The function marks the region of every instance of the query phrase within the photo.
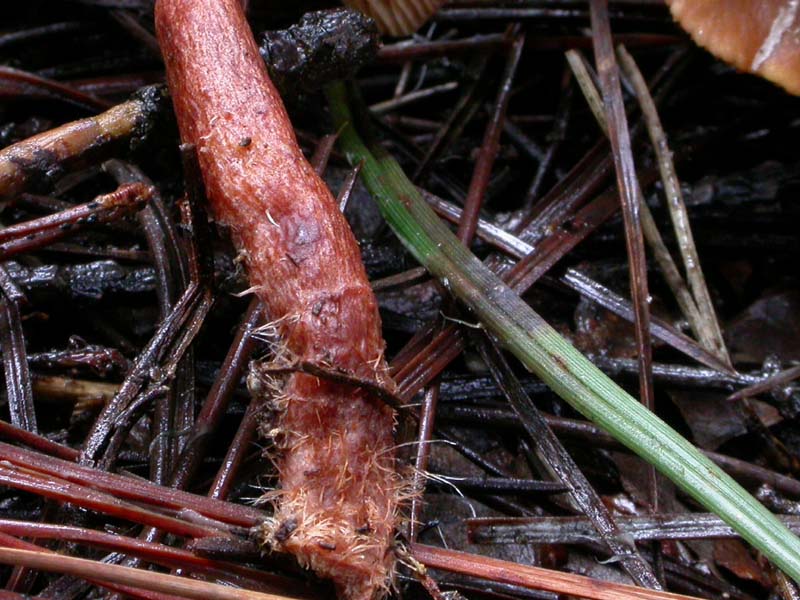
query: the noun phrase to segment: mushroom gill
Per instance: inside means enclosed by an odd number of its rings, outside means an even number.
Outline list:
[[[800,95],[800,0],[667,0],[673,16],[698,44],[741,70],[758,74],[783,87],[792,94]]]
[[[413,33],[435,14],[438,9],[444,4],[445,0],[343,0],[344,4],[361,12],[375,20],[382,33],[394,36],[404,36]]]

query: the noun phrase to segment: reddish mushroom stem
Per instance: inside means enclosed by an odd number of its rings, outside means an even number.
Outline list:
[[[270,81],[238,0],[157,0],[156,29],[167,68],[168,81],[183,141],[196,145],[207,193],[217,221],[227,226],[246,263],[254,291],[263,300],[281,338],[284,359],[313,363],[385,386],[392,386],[383,356],[384,345],[376,302],[369,285],[356,242],[328,189],[303,157],[281,99]],[[386,587],[393,561],[391,549],[398,493],[393,450],[393,412],[365,389],[296,372],[280,383],[273,406],[278,408],[271,430],[280,451],[276,461],[280,474],[280,489],[274,493],[275,519],[265,530],[265,540],[277,549],[288,551],[322,576],[332,578],[343,597],[367,600]]]

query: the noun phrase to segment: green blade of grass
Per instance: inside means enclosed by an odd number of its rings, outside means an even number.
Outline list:
[[[386,220],[409,251],[478,317],[482,325],[502,345],[579,412],[602,427],[618,440],[656,468],[706,508],[715,513],[796,581],[800,582],[800,540],[744,489],[659,418],[644,407],[591,363],[465,247],[427,205],[394,159],[377,144],[365,145],[355,128],[344,83],[335,83],[326,90],[331,111],[339,136],[338,142],[351,163],[362,165],[362,176]]]

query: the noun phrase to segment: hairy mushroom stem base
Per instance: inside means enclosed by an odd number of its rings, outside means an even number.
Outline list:
[[[326,365],[391,390],[378,311],[355,240],[332,195],[303,156],[283,104],[269,77],[238,0],[157,0],[156,31],[164,56],[169,84],[183,142],[195,143],[208,197],[218,222],[228,227],[248,269],[253,290],[265,304],[280,337],[282,354],[315,364]],[[342,598],[368,600],[386,590],[394,564],[393,541],[401,484],[395,469],[393,411],[366,389],[295,372],[282,381],[258,385],[259,377],[252,378],[257,392],[273,394],[273,421],[262,429],[274,438],[280,487],[266,496],[275,506],[274,518],[261,529],[263,541],[273,549],[292,552],[300,563],[333,580]]]

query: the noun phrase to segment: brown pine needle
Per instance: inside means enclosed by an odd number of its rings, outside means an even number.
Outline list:
[[[114,396],[119,390],[119,384],[53,375],[42,375],[33,377],[32,385],[34,394],[53,400],[60,400],[76,402],[75,412],[89,409],[93,407],[102,406],[112,400]]]
[[[703,273],[694,241],[687,211],[666,137],[655,104],[644,79],[633,58],[623,46],[619,46],[617,52],[621,67],[631,84],[637,97],[658,163],[662,178],[666,199],[689,285],[698,307],[700,316],[698,335],[702,344],[709,350],[715,352],[726,364],[730,361],[716,314]]]
[[[703,319],[699,309],[664,242],[651,211],[649,207],[643,199],[641,189],[637,189],[637,195],[640,201],[642,225],[644,234],[653,252],[654,257],[683,314],[689,323],[692,330],[702,342]],[[725,364],[729,363],[726,359]]]
[[[185,598],[201,600],[292,600],[285,596],[234,588],[208,582],[122,566],[62,555],[2,547],[0,551],[0,563],[20,566],[71,575],[83,578],[137,587],[146,590],[176,595]]]
[[[495,582],[520,586],[530,589],[543,590],[595,600],[698,600],[694,597],[598,580],[583,576],[519,564],[487,557],[449,550],[426,545],[415,544],[410,548],[414,558],[426,567],[482,578]]]

